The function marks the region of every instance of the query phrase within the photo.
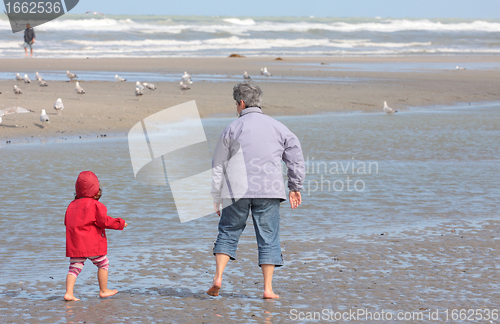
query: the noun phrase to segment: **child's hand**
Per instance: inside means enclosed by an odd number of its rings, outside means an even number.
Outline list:
[[[129,225],[126,223],[125,222],[124,227],[127,227]]]

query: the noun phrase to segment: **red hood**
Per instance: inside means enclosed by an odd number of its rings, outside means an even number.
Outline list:
[[[75,185],[76,194],[76,198],[92,198],[98,194],[99,190],[99,181],[97,177],[93,172],[89,171],[83,171],[79,175]]]

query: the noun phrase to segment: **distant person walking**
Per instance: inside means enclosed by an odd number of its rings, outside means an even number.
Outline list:
[[[31,58],[33,55],[33,48],[35,41],[35,32],[33,28],[31,28],[29,23],[25,26],[27,27],[25,31],[24,32],[24,42],[25,54],[26,58],[28,55],[28,50],[27,48],[29,47],[31,51]]]

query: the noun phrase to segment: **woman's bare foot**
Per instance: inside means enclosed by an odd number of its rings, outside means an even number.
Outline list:
[[[213,296],[218,296],[219,294],[219,290],[221,289],[221,285],[222,281],[220,280],[216,280],[214,279],[212,287],[207,291],[207,294]]]
[[[69,301],[78,301],[81,300],[75,297],[75,296],[71,294],[72,295],[68,294],[65,294],[64,296],[64,300]]]
[[[118,290],[114,289],[114,290],[107,289],[104,291],[100,291],[99,296],[102,298],[104,298],[112,296],[116,294],[117,292],[118,294]]]
[[[265,291],[263,295],[263,299],[274,299],[279,298],[279,295],[276,294],[272,291]]]

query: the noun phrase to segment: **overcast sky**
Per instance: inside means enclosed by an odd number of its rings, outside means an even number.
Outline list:
[[[187,0],[183,1],[157,0],[80,0],[79,4],[73,9],[72,13],[83,13],[87,11],[98,11],[109,14],[178,15],[201,15],[244,16],[306,16],[329,17],[388,17],[401,18],[405,17],[412,18],[500,18],[500,0],[363,0],[243,0]]]

